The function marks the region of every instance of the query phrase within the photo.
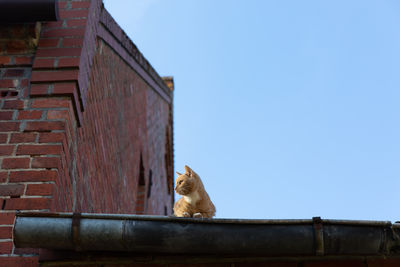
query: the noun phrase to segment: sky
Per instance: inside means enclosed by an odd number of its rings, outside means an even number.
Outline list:
[[[200,175],[209,194],[217,209],[217,218],[284,219],[310,219],[316,215],[326,219],[376,220],[400,221],[400,2],[385,0],[338,0],[332,1],[260,0],[104,0],[105,7],[161,76],[173,76],[175,81],[174,102],[174,134],[175,170],[182,172],[187,164]]]

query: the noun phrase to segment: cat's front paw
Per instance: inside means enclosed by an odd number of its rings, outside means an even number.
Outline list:
[[[183,217],[191,217],[189,213],[187,212],[183,212],[182,216],[183,214]]]
[[[203,218],[202,214],[200,213],[194,213],[193,216],[193,218]]]

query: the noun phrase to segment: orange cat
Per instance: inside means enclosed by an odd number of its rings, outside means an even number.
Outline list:
[[[185,165],[185,174],[176,173],[179,175],[176,181],[175,191],[183,197],[176,202],[174,206],[174,215],[178,217],[210,218],[212,218],[215,214],[216,210],[207,193],[204,188],[203,184],[199,176],[189,167]]]

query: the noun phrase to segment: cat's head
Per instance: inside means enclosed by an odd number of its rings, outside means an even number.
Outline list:
[[[175,190],[178,194],[183,195],[187,195],[197,189],[199,181],[198,180],[198,176],[190,167],[186,166],[185,167],[185,173],[183,174],[176,172],[179,175],[176,180],[175,186]]]

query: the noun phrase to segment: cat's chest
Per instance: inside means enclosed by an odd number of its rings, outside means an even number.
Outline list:
[[[196,191],[194,192],[193,192],[187,195],[183,196],[183,197],[187,203],[192,204],[190,205],[194,205],[200,200],[200,196],[198,192]]]

